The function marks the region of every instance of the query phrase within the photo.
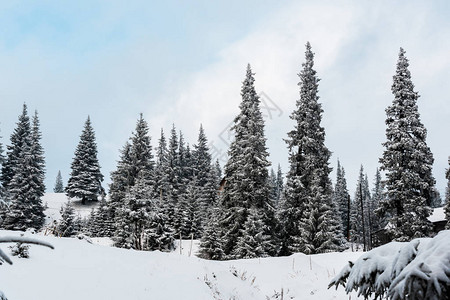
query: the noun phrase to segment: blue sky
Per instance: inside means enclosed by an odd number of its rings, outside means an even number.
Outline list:
[[[282,112],[267,119],[266,132],[272,162],[287,171],[287,148],[282,140],[293,125],[289,117],[298,97],[297,76],[304,58],[304,44],[309,40],[316,55],[316,68],[321,79],[319,91],[324,110],[323,123],[326,130],[326,144],[334,154],[330,163],[334,167],[338,157],[346,170],[349,187],[353,195],[360,164],[364,165],[371,181],[383,149],[385,109],[392,101],[390,89],[399,47],[404,47],[410,60],[413,80],[420,95],[419,108],[423,122],[428,130],[428,143],[435,156],[434,173],[441,193],[445,187],[444,173],[450,151],[447,129],[450,125],[450,109],[447,104],[450,91],[450,22],[448,1],[380,1],[376,3],[365,1],[169,1],[154,3],[150,1],[40,1],[0,2],[0,132],[2,144],[7,144],[24,101],[32,112],[36,108],[40,115],[47,162],[47,189],[51,191],[58,170],[62,170],[63,180],[68,179],[72,157],[85,120],[89,114],[97,135],[100,163],[106,178],[115,167],[120,149],[132,132],[140,111],[149,122],[154,147],[161,127],[168,133],[172,123],[182,130],[190,144],[194,143],[201,122],[213,146],[225,153],[227,146],[220,135],[238,111],[240,87],[247,62],[252,64],[258,91],[264,92]]]

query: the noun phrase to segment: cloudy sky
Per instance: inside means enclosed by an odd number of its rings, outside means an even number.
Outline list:
[[[257,91],[263,93],[268,145],[273,165],[281,164],[283,171],[287,171],[287,149],[283,140],[294,125],[289,118],[298,97],[298,76],[304,57],[304,44],[310,40],[315,56],[316,69],[321,80],[319,95],[324,111],[322,123],[326,131],[326,144],[333,153],[330,163],[334,168],[338,157],[346,170],[349,189],[353,195],[359,166],[363,164],[371,182],[383,150],[381,144],[385,139],[385,109],[393,100],[390,89],[400,46],[406,50],[415,86],[420,95],[419,108],[422,120],[428,130],[428,143],[435,157],[434,172],[438,188],[443,194],[446,184],[444,174],[450,152],[450,107],[448,103],[450,92],[450,1],[200,1],[119,1],[4,1],[0,3],[0,141],[7,145],[24,101],[31,112],[37,109],[40,115],[47,163],[47,189],[52,190],[58,169],[67,182],[73,154],[86,118],[90,115],[97,137],[100,164],[106,178],[115,167],[120,149],[133,131],[140,111],[150,124],[153,146],[157,143],[161,127],[168,133],[173,122],[184,134],[190,144],[195,143],[199,127],[202,122],[215,154],[225,153],[229,142],[227,128],[238,111],[241,84],[247,63],[251,64],[255,75]]]

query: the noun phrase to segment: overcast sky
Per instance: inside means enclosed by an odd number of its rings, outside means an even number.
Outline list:
[[[2,144],[8,144],[23,103],[27,103],[31,114],[36,108],[40,115],[47,166],[47,191],[52,190],[59,169],[67,182],[74,151],[86,118],[90,115],[97,139],[100,163],[107,182],[119,156],[119,150],[130,136],[141,111],[150,125],[153,147],[157,142],[161,127],[168,133],[172,123],[182,130],[188,142],[194,145],[201,122],[213,148],[225,153],[229,142],[227,128],[238,111],[241,87],[247,63],[251,64],[255,74],[257,92],[264,92],[267,142],[273,165],[281,164],[283,171],[287,171],[287,148],[283,140],[294,125],[289,118],[299,94],[298,75],[303,61],[306,41],[310,41],[315,55],[316,69],[320,78],[319,95],[324,110],[322,123],[326,131],[326,144],[333,154],[330,164],[335,168],[338,157],[346,171],[349,188],[353,196],[359,167],[363,164],[372,184],[385,137],[385,108],[394,100],[390,90],[400,46],[405,49],[416,90],[421,96],[418,103],[422,121],[428,130],[428,144],[434,154],[434,172],[438,188],[443,195],[446,183],[444,174],[450,152],[450,104],[450,1],[200,1],[165,1],[159,4],[146,1],[1,1],[0,6],[0,133]]]

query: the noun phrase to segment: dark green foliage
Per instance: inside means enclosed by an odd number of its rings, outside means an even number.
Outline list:
[[[60,212],[61,216],[61,220],[58,223],[57,228],[57,232],[58,236],[63,237],[69,237],[76,233],[77,232],[75,226],[75,212],[73,207],[70,201],[66,202],[63,208],[62,206]]]
[[[100,167],[97,156],[97,148],[94,131],[91,125],[90,117],[88,117],[85,123],[83,131],[80,137],[79,143],[76,149],[71,168],[72,169],[68,183],[65,189],[67,195],[72,198],[76,197],[82,200],[82,204],[86,204],[87,201],[98,201],[98,197],[104,193],[101,183],[103,180],[103,176],[100,171]]]
[[[283,255],[295,252],[302,251],[309,253],[315,253],[326,252],[338,249],[342,243],[341,220],[336,206],[332,200],[332,186],[329,177],[331,170],[328,164],[331,153],[324,144],[325,138],[324,128],[320,125],[323,111],[318,100],[318,84],[319,80],[314,69],[314,55],[311,50],[311,46],[307,42],[305,55],[306,60],[300,73],[300,97],[296,104],[296,109],[290,117],[296,122],[294,129],[288,133],[287,145],[288,143],[290,169],[287,175],[285,198],[280,216],[283,223],[283,249],[289,251]]]
[[[386,142],[382,145],[386,148],[380,161],[382,170],[386,171],[386,181],[387,197],[380,204],[379,214],[383,216],[388,216],[391,227],[390,231],[396,240],[403,241],[411,240],[412,238],[428,236],[431,232],[431,224],[427,219],[431,213],[430,205],[432,192],[435,182],[432,173],[433,156],[426,142],[427,131],[421,122],[417,105],[418,93],[414,91],[414,86],[411,80],[411,75],[408,69],[409,63],[404,50],[400,49],[396,72],[393,78],[392,92],[394,96],[393,104],[386,109]]]
[[[64,188],[62,178],[61,173],[59,170],[58,172],[55,183],[54,190],[53,188],[54,193],[62,193],[64,192]]]
[[[241,91],[242,100],[240,106],[240,112],[234,121],[233,129],[235,133],[235,140],[231,143],[229,151],[229,159],[225,166],[225,176],[227,181],[224,191],[222,201],[223,212],[220,219],[222,237],[224,244],[223,248],[225,255],[229,258],[233,258],[238,241],[242,239],[244,225],[247,220],[249,208],[256,209],[264,225],[264,233],[274,239],[273,231],[275,230],[276,222],[273,208],[270,202],[269,195],[268,172],[267,168],[270,164],[267,159],[268,155],[264,133],[264,122],[260,109],[260,100],[255,90],[253,74],[249,64],[247,68],[246,77],[243,83]],[[274,252],[276,242],[272,240],[267,246],[266,253]]]

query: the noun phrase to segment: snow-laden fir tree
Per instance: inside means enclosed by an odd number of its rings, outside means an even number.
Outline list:
[[[181,179],[180,175],[179,154],[179,142],[176,130],[174,123],[171,130],[167,154],[167,162],[166,167],[163,171],[163,176],[165,176],[167,181],[167,187],[165,201],[164,205],[166,209],[166,213],[168,217],[170,226],[172,226],[179,233],[180,219],[177,213],[178,200],[180,193]]]
[[[4,193],[4,188],[1,180],[2,176],[2,167],[5,161],[3,145],[0,140],[0,202],[3,201]],[[0,138],[1,140],[1,135]],[[0,210],[1,212],[1,207]],[[0,223],[1,225],[1,220]]]
[[[31,133],[31,126],[26,104],[23,104],[22,114],[19,117],[16,127],[11,135],[10,140],[11,144],[7,146],[6,158],[2,166],[1,182],[7,193],[8,189],[8,185],[14,176],[17,169],[18,162],[19,156],[22,151],[24,144],[28,143],[28,147],[31,147],[31,143],[30,139]]]
[[[87,229],[89,234],[93,237],[113,237],[115,230],[115,224],[114,219],[111,214],[111,210],[110,207],[105,199],[101,199],[97,208],[93,210],[90,216],[90,225]]]
[[[89,201],[97,201],[99,196],[104,193],[101,183],[103,180],[103,176],[100,171],[100,167],[97,156],[97,147],[95,139],[95,134],[91,124],[90,117],[88,117],[85,123],[84,128],[80,137],[71,166],[72,171],[65,190],[68,197],[74,198],[75,197],[81,199],[81,203],[85,204]]]
[[[156,250],[167,252],[173,251],[175,246],[174,241],[175,241],[174,236],[175,233],[168,223],[168,218],[165,213],[164,208],[159,199],[154,199],[154,205],[151,211],[147,226],[146,226],[144,234],[144,242],[145,250],[153,251]]]
[[[270,249],[271,237],[266,234],[267,231],[263,222],[263,221],[259,215],[259,211],[255,208],[251,208],[249,211],[248,217],[241,230],[243,238],[238,240],[237,244],[232,253],[233,257],[237,259],[242,259],[260,257],[267,257],[268,255],[267,249]]]
[[[274,208],[275,207],[276,209],[277,205],[277,178],[274,170],[271,167],[270,172],[270,174],[268,179],[268,183],[270,187],[269,194],[269,198]]]
[[[211,156],[207,138],[202,125],[201,124],[199,131],[197,142],[194,146],[193,157],[193,168],[197,181],[197,185],[199,192],[200,201],[199,206],[199,215],[201,219],[201,224],[205,223],[208,217],[206,213],[209,209],[211,207],[217,203],[217,192],[220,179],[217,178],[221,175],[214,175],[214,167],[212,164]]]
[[[117,225],[122,225],[116,230],[120,231],[126,227],[126,232],[128,233],[128,237],[126,237],[127,242],[131,248],[138,250],[144,250],[145,230],[149,221],[151,209],[152,209],[151,197],[152,187],[147,181],[148,176],[143,171],[139,176],[130,190],[126,195],[124,205],[119,209],[118,218],[120,218]],[[121,237],[122,233],[118,232],[117,236]]]
[[[157,153],[156,158],[157,158],[156,163],[155,173],[156,181],[155,192],[156,196],[160,199],[167,199],[169,191],[169,185],[167,172],[168,166],[168,153],[167,144],[163,129],[161,129],[160,139],[158,141]]]
[[[129,175],[129,179],[132,187],[134,185],[136,180],[141,173],[145,172],[147,177],[147,184],[150,184],[153,189],[154,181],[154,174],[153,174],[155,165],[153,156],[151,143],[151,139],[148,132],[149,130],[147,122],[143,118],[142,112],[137,122],[135,131],[130,139],[131,141],[130,157],[131,161],[130,164],[131,172]]]
[[[198,239],[200,236],[202,226],[201,222],[201,218],[202,206],[200,192],[201,191],[198,187],[197,177],[194,177],[187,185],[185,192],[179,197],[178,208],[179,212],[178,216],[180,219],[180,225],[179,229],[183,238],[192,238]]]
[[[241,91],[242,101],[239,106],[240,112],[234,121],[232,129],[235,133],[235,139],[231,144],[228,152],[229,158],[225,166],[226,183],[222,199],[223,213],[220,220],[223,232],[224,252],[229,258],[233,258],[237,245],[251,237],[245,235],[243,229],[248,217],[250,208],[256,209],[264,227],[264,234],[270,237],[271,241],[264,244],[264,253],[271,255],[276,254],[274,229],[276,225],[273,207],[270,202],[269,196],[268,173],[267,169],[270,164],[268,160],[268,155],[264,133],[264,122],[260,108],[260,100],[254,88],[254,78],[249,64]]]
[[[450,156],[448,160],[449,166],[449,167],[446,171],[446,177],[447,181],[446,194],[444,211],[445,213],[447,222],[446,229],[450,229]]]
[[[54,190],[53,188],[54,193],[64,193],[64,188],[61,173],[59,170],[58,172],[55,183]]]
[[[283,179],[283,175],[280,164],[278,164],[278,166],[276,178],[276,208],[280,207],[279,206],[280,201],[282,193],[283,193],[284,186]]]
[[[380,217],[376,212],[378,209],[380,204],[383,200],[385,196],[384,186],[382,181],[380,172],[377,167],[374,181],[374,185],[371,196],[372,206],[371,220],[372,232],[375,233],[386,226],[386,217]],[[377,234],[372,234],[372,240],[373,246],[378,246],[380,241],[377,241]]]
[[[33,126],[31,127],[26,105],[24,105],[22,114],[15,130],[11,137],[12,144],[8,158],[8,163],[11,168],[13,176],[9,182],[7,188],[7,193],[10,204],[3,223],[3,227],[7,229],[25,230],[28,228],[40,229],[44,223],[44,209],[41,198],[45,192],[44,177],[44,172],[45,164],[43,154],[43,150],[40,144],[41,135],[39,129],[39,121],[36,113],[33,119]]]
[[[431,232],[431,224],[427,219],[431,213],[430,205],[432,189],[435,183],[432,173],[433,156],[426,142],[427,131],[421,121],[417,106],[418,94],[414,89],[409,68],[409,63],[404,50],[400,48],[396,71],[393,79],[392,92],[394,96],[393,102],[386,110],[386,142],[382,143],[385,148],[383,155],[380,159],[381,167],[386,173],[386,180],[387,198],[381,202],[379,212],[383,215],[389,214],[390,231],[396,240],[405,241],[414,238],[428,236]]]
[[[57,235],[61,237],[69,237],[76,233],[75,228],[75,211],[71,203],[71,201],[69,201],[63,206],[62,206],[60,210],[61,218],[57,225]]]
[[[331,153],[324,144],[325,138],[324,128],[320,125],[323,111],[318,100],[318,84],[319,80],[314,69],[314,56],[309,41],[306,45],[306,60],[302,65],[302,69],[299,75],[300,97],[296,104],[296,109],[290,117],[296,122],[294,129],[288,133],[286,141],[288,145],[290,169],[286,176],[285,198],[280,216],[284,226],[282,239],[288,253],[280,253],[284,255],[294,252],[303,251],[309,253],[316,253],[336,250],[343,243],[340,228],[340,218],[338,211],[334,212],[332,198],[332,185],[329,176],[331,169],[328,164]]]
[[[208,215],[209,217],[206,224],[204,226],[204,230],[200,241],[199,254],[198,256],[205,259],[216,260],[222,260],[225,256],[223,250],[223,241],[221,237],[221,228],[219,224],[220,207],[218,206],[216,207],[211,207],[208,211]]]
[[[343,234],[348,240],[350,235],[350,196],[348,191],[347,184],[345,176],[345,171],[338,160],[337,164],[336,177],[336,183],[333,197],[338,206],[341,219],[342,223]]]
[[[351,242],[363,247],[364,251],[369,250],[370,242],[369,210],[371,206],[370,205],[370,193],[367,178],[364,173],[364,169],[362,165],[361,165],[358,179],[356,187],[355,194],[352,204],[351,211]]]

